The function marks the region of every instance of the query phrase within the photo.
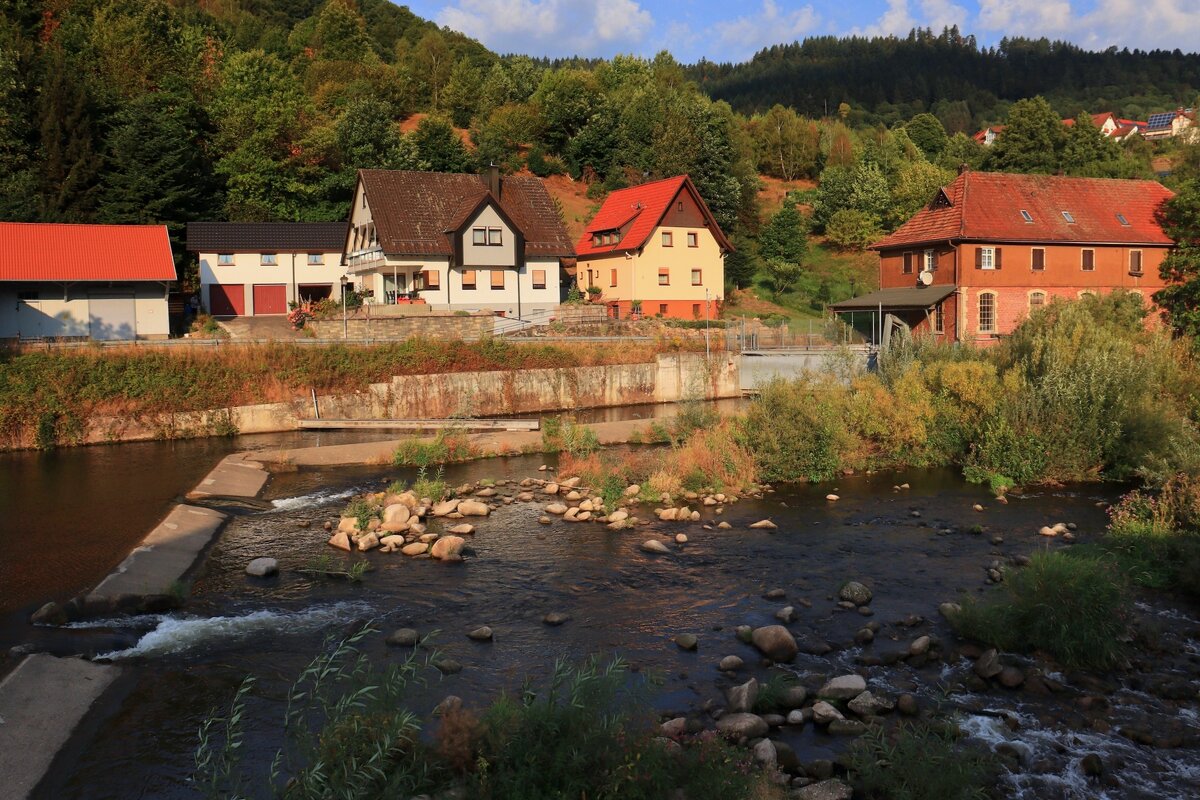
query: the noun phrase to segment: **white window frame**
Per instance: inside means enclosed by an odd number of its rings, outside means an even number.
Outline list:
[[[308,253],[306,264],[313,266],[324,265],[325,261],[323,253]]]
[[[982,334],[996,334],[998,327],[998,319],[997,321],[998,308],[997,293],[993,291],[984,291],[979,294],[977,304],[978,321],[977,326],[978,332]],[[985,328],[984,323],[983,302],[985,297],[991,299],[991,318],[990,325]]]
[[[490,227],[487,230],[487,244],[490,246],[502,246],[502,229]]]
[[[1028,298],[1028,306],[1031,313],[1036,308],[1044,307],[1048,302],[1049,298],[1047,292],[1043,290],[1034,290],[1029,292]],[[1040,296],[1041,301],[1037,303],[1034,302],[1034,296]]]
[[[980,247],[980,268],[983,270],[995,270],[995,247]]]
[[[486,227],[474,227],[472,230],[472,246],[487,246],[488,242],[488,233]]]
[[[218,266],[231,266],[235,265],[235,255],[231,253],[217,254],[217,262]]]
[[[936,268],[934,260],[934,255],[935,251],[932,249],[927,249],[923,251],[922,259],[923,271],[935,271]]]
[[[278,253],[260,253],[260,266],[278,266]]]

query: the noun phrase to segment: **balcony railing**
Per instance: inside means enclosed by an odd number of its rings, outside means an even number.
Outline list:
[[[347,266],[349,271],[356,272],[367,270],[381,266],[386,263],[386,259],[381,247],[376,246],[371,249],[351,252],[347,257]]]

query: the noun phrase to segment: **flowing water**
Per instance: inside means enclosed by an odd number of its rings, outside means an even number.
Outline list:
[[[328,547],[321,523],[336,517],[348,497],[413,473],[377,467],[288,472],[271,478],[262,509],[240,507],[212,550],[184,611],[167,615],[80,623],[43,640],[56,653],[84,652],[125,666],[125,676],[43,792],[53,798],[180,798],[197,796],[189,781],[198,725],[214,707],[226,706],[246,674],[259,676],[258,690],[248,706],[247,763],[263,776],[275,751],[283,700],[290,683],[330,635],[341,636],[370,619],[384,632],[366,637],[363,650],[380,665],[405,656],[383,643],[383,634],[400,626],[437,633],[435,645],[465,669],[413,690],[411,708],[425,714],[448,693],[476,706],[550,672],[556,659],[611,653],[664,678],[654,703],[660,711],[684,713],[721,700],[729,682],[715,666],[728,653],[758,663],[753,650],[734,639],[733,626],[772,624],[780,606],[795,605],[800,614],[791,628],[804,647],[828,642],[835,649],[823,656],[801,654],[792,668],[811,687],[827,676],[866,667],[870,687],[888,692],[912,691],[927,705],[943,701],[961,709],[963,726],[982,742],[1005,746],[1023,766],[1005,778],[1004,796],[1027,798],[1184,798],[1200,796],[1200,724],[1194,684],[1200,672],[1200,612],[1156,599],[1139,608],[1145,625],[1158,627],[1162,652],[1154,672],[1106,678],[1107,708],[1082,708],[1079,690],[1043,696],[997,689],[977,694],[945,692],[970,672],[966,659],[923,667],[875,665],[874,658],[903,650],[922,632],[955,641],[936,613],[938,602],[984,591],[985,570],[994,559],[1067,545],[1036,535],[1040,525],[1061,521],[1076,522],[1082,542],[1101,534],[1112,488],[1087,487],[1032,493],[1002,506],[949,471],[847,477],[834,486],[794,487],[726,507],[730,532],[685,526],[690,542],[666,555],[646,555],[637,548],[651,530],[612,532],[592,524],[539,526],[540,504],[514,503],[479,521],[464,563],[448,564],[390,554],[343,554]],[[537,477],[543,456],[481,461],[447,469],[448,482]],[[873,618],[883,626],[873,644],[859,647],[853,635],[867,620],[836,605],[834,593],[845,579],[860,579],[874,589]],[[368,560],[372,568],[361,584],[312,579],[294,571],[322,554],[344,562]],[[808,727],[784,733],[803,761],[833,757],[847,744]],[[1127,725],[1148,726],[1175,747],[1137,745],[1117,733]],[[246,577],[244,565],[258,555],[278,558],[281,575],[265,580]],[[1191,684],[1190,700],[1164,700],[1150,685],[1163,678]],[[1084,778],[1079,765],[1089,752],[1103,756],[1110,783]],[[464,633],[486,623],[496,631],[493,642],[473,643]],[[683,652],[671,640],[681,632],[699,636],[699,652]],[[551,610],[571,615],[562,627],[546,627],[540,619]],[[764,516],[780,525],[776,532],[746,529]],[[1096,693],[1083,678],[1067,674],[1057,680]],[[787,600],[767,601],[762,595],[772,587],[786,590]],[[769,676],[754,666],[738,678]],[[843,497],[835,504],[823,499],[831,489]]]

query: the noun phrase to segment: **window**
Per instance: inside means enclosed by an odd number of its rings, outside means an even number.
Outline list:
[[[534,289],[546,289],[546,270],[542,269],[536,269],[532,271],[532,284]]]
[[[614,268],[610,270],[610,287],[616,287],[618,283],[618,270]]]
[[[233,254],[218,254],[218,265],[227,266],[233,265],[235,262],[235,258]]]
[[[1117,213],[1116,217],[1122,226],[1130,226],[1130,224],[1126,217],[1122,213]]]
[[[1026,210],[1022,209],[1020,213],[1023,219],[1026,224],[1033,224],[1033,218],[1031,214]]]
[[[462,273],[462,290],[475,290],[477,285],[477,274],[476,270],[464,270]]]
[[[684,212],[684,202],[680,201],[677,206],[677,210],[680,212]]]
[[[913,266],[914,254],[911,252],[904,252],[902,256],[902,270],[904,274],[911,274],[913,271]]]
[[[1002,262],[1002,248],[996,247],[980,247],[976,249],[975,262],[976,269],[987,270],[997,270],[1001,268]]]
[[[312,265],[324,265],[324,255],[321,253],[309,253],[307,256],[307,264]]]
[[[1129,254],[1129,270],[1132,275],[1141,275],[1143,270],[1142,265],[1142,250],[1131,250]]]
[[[695,232],[687,232],[687,246],[693,248],[698,247],[698,234]]]
[[[692,313],[694,318],[696,319],[700,318],[701,314],[701,304],[695,302],[692,306]]]
[[[277,265],[277,254],[260,254],[260,265],[269,266],[273,266]]]
[[[1083,271],[1094,271],[1095,267],[1095,253],[1094,249],[1083,249],[1081,252],[1081,267]]]
[[[1097,295],[1093,292],[1088,290],[1084,290],[1079,292],[1078,297],[1082,299],[1083,298],[1087,297],[1091,298]]]
[[[979,316],[978,329],[980,333],[995,333],[996,327],[996,294],[988,292],[982,293],[979,297]]]
[[[672,232],[668,231],[664,231],[662,234],[662,247],[673,247],[673,237]]]
[[[1069,224],[1075,224],[1076,221],[1071,212],[1063,211],[1061,213],[1065,221]]]
[[[658,285],[663,286],[669,286],[669,268],[659,268],[658,273]]]
[[[432,270],[425,270],[420,273],[424,290],[440,290],[440,272]]]
[[[488,244],[491,246],[500,246],[502,243],[502,229],[498,228],[488,228]]]
[[[601,246],[603,239],[603,235],[596,233],[598,234],[593,234],[593,246],[597,247]]]
[[[1032,310],[1045,305],[1046,301],[1046,293],[1041,291],[1035,291],[1030,293],[1029,298],[1029,302],[1030,310]]]
[[[936,271],[938,264],[938,260],[936,251],[930,249],[923,252],[923,268],[927,271]]]
[[[361,196],[361,207],[365,209],[367,206],[367,199],[365,195],[365,191],[364,191]]]
[[[506,274],[504,270],[491,270],[491,288],[494,290],[501,290],[505,288],[505,278]]]
[[[1035,271],[1044,271],[1045,267],[1045,248],[1031,248],[1031,269]]]
[[[661,316],[665,316],[668,312],[668,308],[667,304],[663,303],[659,304],[659,308],[658,313]]]
[[[488,244],[487,237],[487,228],[478,227],[472,229],[472,244],[475,246],[485,246]]]
[[[944,332],[945,315],[943,302],[939,302],[935,308],[934,317],[934,332],[940,334]]]
[[[694,286],[699,286],[703,284],[702,277],[702,269],[691,269],[691,284]]]

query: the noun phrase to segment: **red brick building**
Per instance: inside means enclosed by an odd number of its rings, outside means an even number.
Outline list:
[[[1123,289],[1149,297],[1163,286],[1158,267],[1173,244],[1156,221],[1156,210],[1174,194],[1157,182],[975,172],[965,171],[903,226],[871,247],[880,253],[880,291],[833,305],[835,312],[857,318],[853,324],[866,332],[865,319],[871,320],[873,341],[898,324],[942,340],[989,344],[1013,330],[1032,310],[1056,297],[1071,298]]]

